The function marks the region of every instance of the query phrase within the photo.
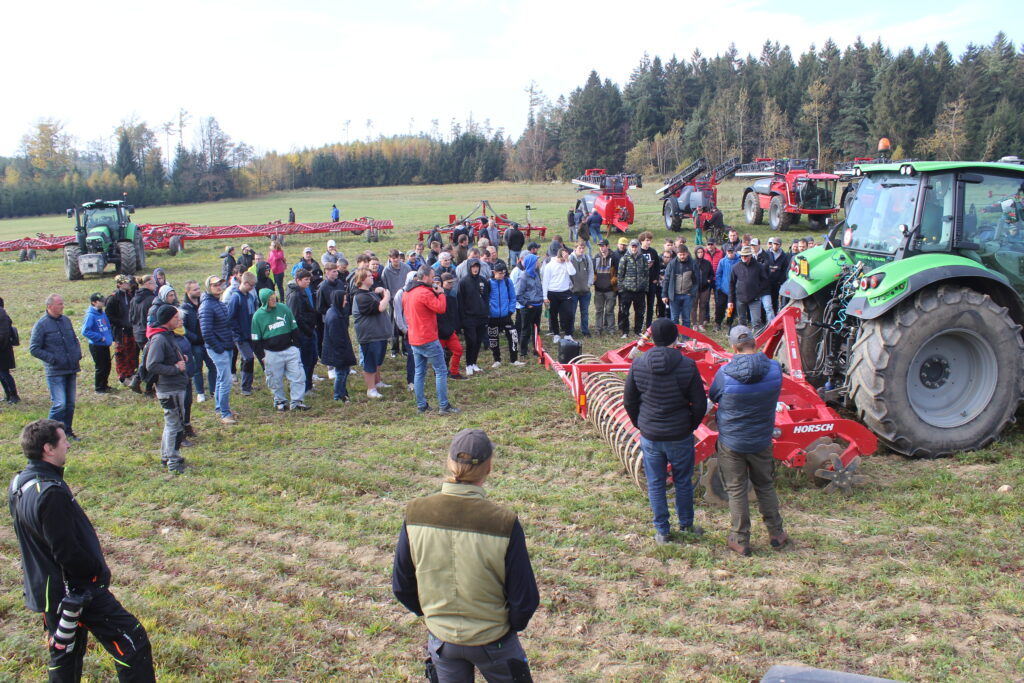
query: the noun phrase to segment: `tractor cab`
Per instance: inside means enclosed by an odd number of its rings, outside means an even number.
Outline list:
[[[796,188],[797,202],[801,209],[810,210],[831,209],[835,208],[835,198],[838,180],[830,174],[815,174],[798,177],[796,181]]]

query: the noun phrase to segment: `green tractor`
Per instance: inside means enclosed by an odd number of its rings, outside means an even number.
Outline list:
[[[833,227],[826,244],[794,256],[790,276],[780,291],[803,311],[798,329],[803,374],[827,401],[855,408],[859,418],[893,450],[910,456],[936,457],[987,446],[1012,422],[1024,392],[1024,238],[1020,225],[1024,186],[1024,163],[1012,156],[997,162],[905,162],[858,166],[860,182],[846,219]]]
[[[141,229],[129,217],[134,211],[134,207],[121,200],[107,201],[98,199],[67,210],[67,216],[75,220],[75,241],[65,245],[64,257],[67,280],[81,280],[84,273],[102,273],[108,264],[114,264],[120,274],[132,275],[146,265]]]

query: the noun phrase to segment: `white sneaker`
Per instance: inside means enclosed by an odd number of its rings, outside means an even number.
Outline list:
[[[626,334],[622,334],[621,337],[621,339],[627,339],[628,337],[628,335]]]
[[[328,371],[328,379],[332,380],[336,379],[337,374],[335,370],[336,369],[330,368]]]
[[[482,372],[482,368],[480,368],[480,366],[476,364],[474,364],[474,370],[476,373],[480,373]]]
[[[203,402],[207,401],[205,393],[201,393],[197,393],[196,397],[196,401],[199,402]]]
[[[465,375],[468,377],[473,375],[474,373],[474,369],[472,365],[467,365]]]
[[[560,342],[561,338],[559,335],[554,335],[553,338],[552,343],[556,345]]]
[[[349,372],[350,375],[357,375],[358,373],[358,372],[355,368],[351,368]]]
[[[414,383],[408,383],[407,387],[409,391],[415,391],[415,387]]]
[[[491,365],[492,369],[496,369],[501,367],[501,363],[500,361],[496,361]]]
[[[383,398],[382,394],[379,393],[376,388],[366,391],[368,397],[377,399],[379,398]]]
[[[375,385],[375,389],[379,389],[390,388],[393,386],[388,384],[387,384],[382,381],[380,381]]]
[[[526,365],[526,363],[522,361],[517,360],[513,362],[512,363],[513,366],[522,366]]]
[[[324,381],[325,378],[319,376],[315,374],[312,377],[313,381],[317,382]]]
[[[567,341],[575,343],[575,342],[574,338],[570,335],[563,337],[563,341]]]

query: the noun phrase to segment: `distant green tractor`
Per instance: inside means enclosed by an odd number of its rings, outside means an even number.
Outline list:
[[[108,264],[114,264],[118,272],[131,276],[145,267],[145,253],[140,229],[129,217],[134,211],[134,207],[120,200],[112,201],[95,200],[67,210],[67,217],[75,219],[75,241],[66,245],[64,255],[66,276],[68,280],[81,280],[84,273],[102,273]]]
[[[1024,188],[1024,165],[1014,156],[997,162],[907,162],[859,166],[860,181],[845,221],[831,229],[828,243],[793,257],[790,276],[780,292],[804,313],[798,327],[803,374],[828,401],[854,407],[860,419],[892,449],[911,456],[934,457],[987,446],[1012,422],[1024,392],[1024,237],[1020,223]]]

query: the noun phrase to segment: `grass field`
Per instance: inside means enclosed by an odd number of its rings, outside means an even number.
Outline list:
[[[113,591],[150,631],[159,678],[164,681],[422,680],[424,626],[395,602],[389,589],[392,552],[406,501],[437,490],[449,437],[464,425],[486,428],[498,448],[490,496],[520,513],[540,586],[542,605],[523,638],[537,681],[752,681],[776,663],[798,663],[911,681],[1024,681],[1024,553],[1020,540],[1024,509],[1024,438],[1016,427],[993,448],[944,460],[914,461],[880,452],[862,468],[872,482],[849,498],[827,497],[795,472],[781,471],[778,485],[793,549],[771,553],[763,528],[754,529],[755,556],[746,560],[726,551],[727,511],[699,503],[696,521],[709,531],[697,544],[655,547],[645,498],[619,469],[618,460],[590,425],[575,418],[569,394],[554,374],[534,365],[488,371],[452,387],[453,402],[464,410],[457,419],[417,415],[400,360],[385,362],[386,399],[372,404],[352,378],[353,403],[338,406],[320,383],[307,414],[276,414],[259,377],[254,397],[231,396],[241,423],[225,428],[214,417],[211,401],[193,407],[198,444],[184,453],[192,467],[178,478],[159,469],[159,406],[125,389],[104,397],[91,393],[91,362],[83,362],[75,429],[84,438],[70,452],[67,478],[97,528],[113,571]],[[536,206],[532,222],[561,226],[575,196],[570,186],[495,184],[289,193],[248,201],[139,210],[139,222],[244,223],[283,217],[291,205],[300,220],[325,220],[332,202],[348,217],[365,215],[396,220],[397,229],[374,248],[410,247],[416,230],[470,210],[479,198],[521,220],[526,202]],[[112,276],[67,283],[57,253],[28,264],[0,258],[0,293],[24,340],[15,373],[24,401],[14,408],[0,403],[0,470],[7,476],[23,466],[16,439],[23,423],[46,415],[48,402],[40,364],[27,354],[27,337],[49,291],[64,293],[69,317],[79,326],[90,292],[111,290]],[[47,664],[39,619],[22,606],[17,544],[9,522],[0,527],[0,680],[40,680]],[[176,257],[152,252],[149,265],[164,267],[175,285],[220,271],[220,243],[197,241]],[[3,236],[68,231],[66,218],[0,221]],[[660,228],[660,207],[647,189],[637,192],[640,227]],[[112,680],[111,660],[93,648],[85,660],[88,681]],[[721,188],[727,223],[740,224],[738,181]],[[601,354],[621,339],[589,339],[585,350]],[[339,245],[350,257],[366,244],[348,236]],[[292,259],[306,243],[295,240],[285,247]],[[319,251],[323,238],[308,241]]]

